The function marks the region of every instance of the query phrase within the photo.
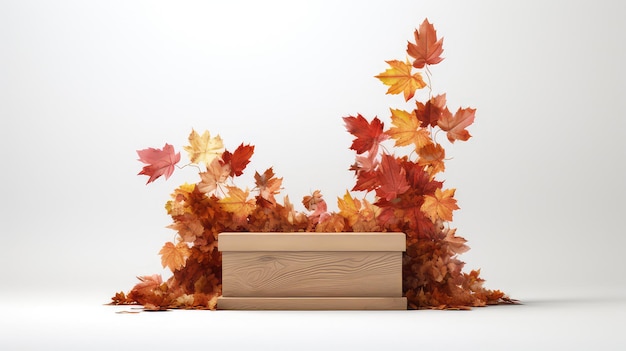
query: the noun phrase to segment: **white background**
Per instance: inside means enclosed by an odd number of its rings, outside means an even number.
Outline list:
[[[282,337],[288,350],[300,344],[315,349],[327,344],[384,349],[384,343],[418,347],[474,346],[519,348],[564,345],[583,349],[604,343],[615,348],[626,343],[617,326],[623,321],[626,280],[623,270],[626,147],[623,96],[626,89],[625,12],[619,1],[261,1],[0,1],[0,127],[2,255],[0,345],[40,348],[55,343],[67,347],[141,345],[173,345],[178,339],[186,342],[237,339],[231,345],[262,347]],[[402,97],[385,95],[387,88],[373,77],[386,69],[385,60],[404,59],[407,40],[426,16],[444,39],[444,62],[432,67],[433,93],[447,93],[449,108],[473,107],[478,110],[470,141],[447,146],[446,187],[455,187],[460,207],[453,224],[473,249],[461,256],[469,269],[480,268],[488,288],[501,289],[527,305],[482,309],[469,312],[337,313],[171,312],[162,314],[116,315],[113,307],[102,307],[116,291],[131,289],[138,275],[163,273],[157,251],[175,236],[163,206],[176,186],[199,179],[192,169],[177,170],[170,180],[161,179],[147,186],[134,150],[171,144],[181,151],[191,129],[220,134],[231,151],[243,141],[257,146],[247,174],[237,184],[252,186],[251,174],[271,166],[284,181],[285,192],[294,202],[318,188],[334,210],[336,198],[353,186],[351,136],[345,131],[341,117],[361,113],[369,119],[378,116],[389,125],[389,107],[403,108]]]

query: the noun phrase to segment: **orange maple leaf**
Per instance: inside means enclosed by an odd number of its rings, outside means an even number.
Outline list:
[[[193,128],[188,138],[190,145],[183,148],[188,152],[189,156],[190,162],[196,164],[204,163],[205,165],[209,165],[213,159],[221,155],[224,151],[223,141],[219,135],[215,137],[211,138],[209,131],[204,131],[202,135],[198,134]]]
[[[255,178],[255,183],[259,191],[260,196],[265,199],[272,203],[276,203],[275,195],[279,194],[281,187],[283,178],[276,178],[272,167],[269,167],[262,175],[255,171],[254,180]]]
[[[452,252],[456,254],[460,254],[466,252],[470,249],[468,245],[466,245],[467,240],[461,237],[455,236],[456,228],[452,229],[444,229],[445,238],[443,240],[449,244],[449,248]]]
[[[243,190],[234,186],[227,186],[228,192],[228,196],[219,200],[220,205],[223,210],[233,214],[233,221],[236,223],[243,223],[250,214],[254,211],[256,203],[254,198],[248,200],[249,193],[249,189]]]
[[[459,108],[454,115],[448,114],[441,117],[438,122],[438,126],[444,131],[446,131],[448,140],[452,143],[456,140],[466,141],[471,137],[470,133],[465,129],[474,122],[476,110],[471,108]]]
[[[224,164],[220,162],[219,158],[214,158],[207,166],[206,172],[201,172],[199,173],[201,180],[198,184],[198,190],[205,193],[208,193],[215,190],[219,184],[225,183],[228,177],[231,173],[231,168],[230,164]]]
[[[395,140],[395,146],[404,146],[414,144],[417,150],[432,142],[428,130],[420,127],[420,123],[416,116],[414,111],[410,113],[406,111],[398,109],[390,109],[391,113],[391,119],[393,127],[392,127],[386,132],[391,138]]]
[[[204,227],[201,221],[196,217],[192,215],[187,213],[176,217],[176,222],[166,227],[171,229],[176,230],[184,242],[193,242],[196,238],[201,236],[204,232]]]
[[[430,218],[433,223],[440,219],[444,221],[452,221],[452,211],[458,209],[457,200],[453,198],[456,190],[454,188],[443,191],[439,187],[435,191],[434,195],[424,195],[424,202],[421,207],[421,210]]]
[[[433,25],[426,18],[414,33],[415,39],[415,43],[409,42],[407,46],[407,53],[414,58],[413,66],[416,68],[422,68],[428,64],[436,64],[442,61],[444,59],[440,56],[443,51],[443,38],[438,40],[436,32]]]
[[[445,156],[445,149],[439,144],[431,143],[426,145],[418,151],[419,157],[418,162],[417,162],[419,166],[425,166],[428,173],[433,176],[437,173],[445,170],[445,166],[444,162]]]
[[[374,77],[381,80],[383,84],[389,86],[387,94],[397,94],[404,93],[405,102],[409,100],[415,95],[416,90],[424,88],[427,85],[422,78],[422,74],[418,72],[412,74],[413,67],[407,58],[406,62],[395,60],[386,61],[390,67],[384,72]]]
[[[163,268],[167,267],[171,270],[174,271],[184,266],[185,263],[190,254],[190,250],[187,244],[183,242],[179,242],[176,246],[171,242],[167,242],[159,252],[161,256],[161,260]]]

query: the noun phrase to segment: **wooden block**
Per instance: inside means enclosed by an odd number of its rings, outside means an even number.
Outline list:
[[[352,297],[377,296],[402,296],[402,273],[401,268],[402,252],[332,252],[316,251],[314,252],[223,252],[222,261],[222,291],[224,296],[249,297],[253,296],[262,297],[335,296]]]
[[[407,306],[407,301],[405,297],[360,297],[356,298],[342,297],[335,298],[325,297],[300,297],[266,298],[244,297],[225,297],[223,296],[218,298],[217,305],[217,309],[228,310],[406,310]]]
[[[406,247],[405,234],[401,233],[220,233],[218,249],[222,252],[222,296],[218,302],[218,308],[224,309],[406,309],[406,298],[402,298],[402,253]]]

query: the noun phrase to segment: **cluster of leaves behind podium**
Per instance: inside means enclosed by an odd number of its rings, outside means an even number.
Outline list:
[[[356,151],[356,160],[348,169],[354,173],[356,181],[351,192],[366,192],[362,198],[353,197],[350,190],[336,200],[340,212],[329,212],[326,201],[318,190],[302,198],[305,212],[297,211],[287,195],[278,201],[283,179],[276,176],[272,167],[254,174],[254,187],[242,189],[232,181],[242,175],[254,152],[254,146],[242,143],[232,151],[226,150],[220,136],[211,136],[207,130],[201,134],[193,130],[184,149],[188,153],[190,164],[199,167],[200,182],[184,184],[175,189],[165,207],[174,222],[168,227],[177,231],[176,242],[167,242],[160,251],[162,264],[174,273],[165,283],[160,275],[142,276],[129,293],[119,292],[112,299],[114,304],[140,304],[150,310],[174,308],[215,309],[217,297],[221,295],[221,256],[218,250],[218,234],[224,232],[405,232],[407,240],[407,249],[403,256],[403,292],[411,309],[434,308],[467,308],[511,301],[503,292],[484,288],[478,270],[463,272],[464,263],[457,256],[469,249],[464,238],[456,235],[456,229],[450,227],[454,211],[459,209],[453,188],[446,190],[436,176],[445,170],[445,148],[435,139],[436,131],[445,132],[448,142],[465,141],[471,137],[466,128],[474,122],[475,108],[460,108],[453,113],[447,107],[445,94],[435,95],[424,79],[424,74],[430,80],[429,66],[442,62],[443,38],[438,39],[433,25],[426,19],[414,33],[415,41],[407,44],[407,60],[387,60],[388,69],[375,77],[389,87],[386,94],[402,94],[407,104],[415,103],[412,109],[390,109],[391,127],[386,129],[378,117],[369,120],[359,114],[342,118],[348,131],[355,137],[349,149]],[[141,162],[146,164],[139,174],[148,176],[148,184],[161,176],[170,177],[182,157],[172,145],[166,144],[162,149],[150,148],[137,151]],[[417,90],[428,88],[427,97],[421,102],[415,96]],[[388,150],[404,152],[405,156],[398,156]],[[368,201],[365,195],[373,193],[374,200]],[[387,147],[382,143],[388,140],[393,146]]]

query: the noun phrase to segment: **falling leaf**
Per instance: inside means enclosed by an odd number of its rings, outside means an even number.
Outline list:
[[[378,147],[380,143],[388,138],[388,137],[383,131],[384,124],[376,117],[369,123],[362,115],[359,114],[355,117],[351,116],[343,118],[348,132],[356,137],[353,142],[350,148],[354,150],[359,154],[366,152],[372,154],[376,154],[378,151]]]
[[[254,176],[256,187],[258,188],[260,196],[265,199],[272,203],[276,203],[275,195],[279,194],[282,183],[283,178],[276,178],[272,168],[270,167],[262,174],[255,172]]]
[[[230,166],[230,176],[238,176],[242,175],[244,170],[250,161],[250,159],[254,152],[254,146],[250,145],[244,145],[242,142],[232,154],[228,151],[225,151],[222,156],[222,163]]]
[[[476,110],[471,108],[459,108],[455,114],[446,116],[438,121],[438,125],[442,130],[447,132],[447,137],[449,141],[453,143],[456,140],[466,141],[471,137],[470,133],[465,129],[474,122]]]
[[[423,88],[427,85],[422,78],[421,72],[413,73],[412,72],[413,67],[407,59],[406,63],[398,60],[385,61],[391,66],[384,72],[376,76],[375,77],[381,80],[384,84],[389,86],[387,94],[398,94],[403,93],[406,102],[407,101],[414,97],[416,90]]]
[[[417,162],[419,166],[425,166],[429,174],[433,176],[437,173],[441,172],[445,170],[445,166],[444,162],[445,156],[445,151],[443,147],[439,144],[430,143],[426,145],[418,151],[419,157],[418,162]]]
[[[202,135],[198,134],[193,128],[188,138],[190,145],[183,147],[188,153],[190,162],[194,164],[200,164],[202,163],[206,165],[210,164],[213,159],[221,155],[224,151],[223,141],[219,135],[215,137],[211,138],[209,131],[204,131]]]
[[[450,112],[447,108],[446,103],[446,94],[441,94],[430,98],[425,104],[421,102],[417,101],[416,104],[416,108],[414,112],[417,118],[421,123],[421,127],[425,127],[429,126],[433,127],[437,126],[439,119],[444,115],[450,114]]]
[[[406,111],[397,109],[391,109],[391,119],[393,127],[392,127],[386,132],[391,138],[395,140],[395,146],[404,146],[414,144],[417,150],[432,142],[428,130],[420,127],[419,122],[414,113],[410,113]]]
[[[172,174],[175,168],[175,166],[180,160],[180,153],[175,153],[173,146],[166,143],[162,149],[150,148],[139,150],[137,152],[140,161],[147,164],[138,175],[148,175],[149,177],[147,184],[152,182],[163,175],[164,175],[167,180]]]
[[[162,249],[158,252],[161,256],[161,260],[163,268],[167,267],[171,270],[174,271],[184,266],[186,260],[189,256],[190,252],[189,248],[186,243],[180,242],[175,245],[171,242],[166,242]]]
[[[414,31],[415,43],[409,42],[407,46],[407,53],[414,58],[413,66],[416,68],[422,68],[428,64],[432,65],[440,62],[444,59],[440,56],[443,52],[443,38],[438,40],[436,32],[433,25],[428,22],[426,18],[422,23],[419,28]]]
[[[435,191],[434,195],[425,195],[424,202],[421,207],[422,211],[434,222],[439,219],[446,221],[452,221],[452,211],[459,209],[456,199],[454,199],[455,190],[454,188],[443,191],[438,187]]]

